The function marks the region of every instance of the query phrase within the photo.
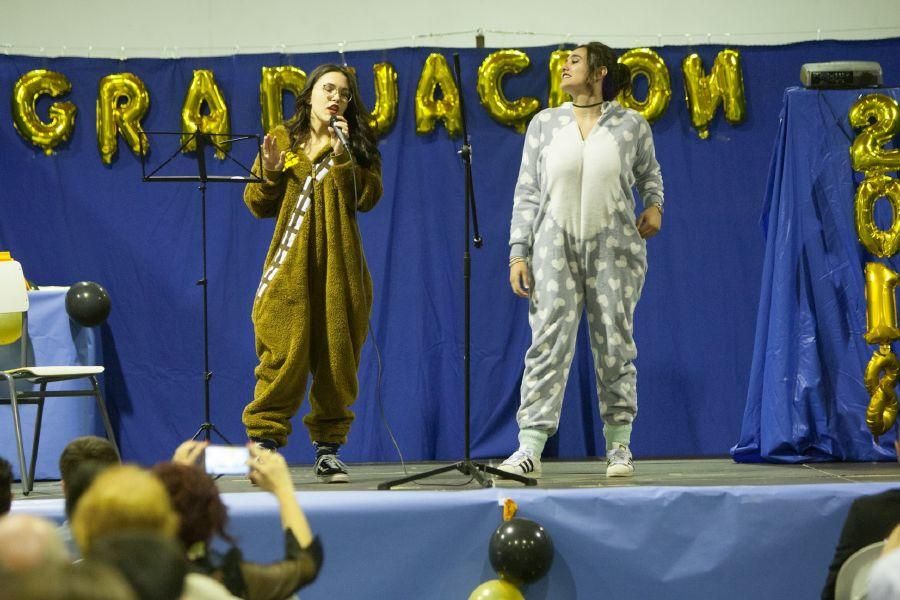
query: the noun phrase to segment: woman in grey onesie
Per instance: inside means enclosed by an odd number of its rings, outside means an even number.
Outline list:
[[[510,240],[510,283],[515,294],[529,299],[529,320],[533,339],[526,355],[518,420],[519,448],[499,467],[509,472],[536,477],[542,475],[540,458],[547,439],[557,431],[563,395],[575,347],[578,326],[583,310],[587,313],[607,455],[607,476],[631,476],[634,470],[629,443],[637,405],[633,313],[643,285],[647,265],[645,240],[660,231],[663,209],[663,187],[649,124],[638,112],[622,107],[615,99],[620,89],[631,84],[630,73],[610,48],[596,41],[574,49],[562,70],[561,87],[574,101],[539,112],[528,127],[514,200]],[[644,208],[636,220],[633,187],[637,188]]]

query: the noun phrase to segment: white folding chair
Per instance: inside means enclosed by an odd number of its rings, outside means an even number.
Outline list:
[[[76,397],[93,396],[96,400],[108,438],[118,453],[118,448],[97,377],[104,372],[104,366],[27,366],[27,325],[28,297],[25,279],[20,264],[15,261],[0,261],[0,313],[22,313],[21,358],[20,367],[0,371],[6,383],[6,391],[0,390],[0,405],[10,405],[14,423],[21,480],[24,495],[28,495],[33,489],[43,410],[45,397]],[[36,412],[30,469],[26,469],[22,431],[19,409],[23,405],[36,405]],[[91,384],[91,389],[61,390],[47,390],[48,384],[73,380],[86,380]],[[26,381],[33,389],[16,389],[19,381]],[[32,386],[39,386],[36,391]]]
[[[868,593],[868,585],[869,575],[873,565],[880,555],[884,545],[884,541],[880,541],[861,548],[847,558],[839,570],[835,585],[835,600],[866,600]]]

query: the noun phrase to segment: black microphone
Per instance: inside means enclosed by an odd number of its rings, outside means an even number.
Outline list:
[[[340,128],[336,126],[337,120],[335,115],[330,116],[330,125],[341,142],[346,150],[350,153],[350,145],[346,136],[344,132]]]

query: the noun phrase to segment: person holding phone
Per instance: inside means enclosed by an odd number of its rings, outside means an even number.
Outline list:
[[[212,577],[225,585],[233,595],[252,600],[282,600],[313,581],[318,575],[323,558],[322,547],[318,537],[314,536],[304,513],[296,498],[288,466],[282,455],[264,450],[251,443],[247,448],[249,459],[245,464],[250,477],[258,486],[276,497],[285,538],[285,553],[282,560],[267,564],[245,561],[241,552],[227,532],[228,513],[213,479],[198,466],[210,448],[220,448],[205,442],[190,440],[178,447],[171,462],[155,465],[152,471],[162,482],[168,492],[172,505],[180,520],[178,536],[195,571]],[[233,545],[223,556],[211,550],[210,544],[216,535]],[[234,450],[244,447],[227,447]]]
[[[368,123],[369,112],[362,103],[353,71],[339,65],[322,65],[313,70],[297,99],[294,117],[267,134],[253,173],[264,175],[265,183],[247,185],[243,199],[255,217],[277,219],[252,310],[258,360],[254,397],[242,414],[248,437],[265,449],[274,450],[286,445],[292,429],[291,421],[305,396],[308,375],[312,373],[309,413],[303,418],[316,451],[315,476],[324,483],[349,482],[347,466],[338,458],[338,448],[345,443],[354,415],[351,408],[358,394],[357,373],[373,298],[372,282],[365,261],[355,213],[372,209],[382,194],[380,155]]]

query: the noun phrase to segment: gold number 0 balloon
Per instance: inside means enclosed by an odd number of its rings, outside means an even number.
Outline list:
[[[880,257],[889,257],[900,251],[900,181],[884,175],[875,175],[867,178],[858,186],[855,198],[855,218],[858,236],[860,241],[869,252]],[[893,221],[889,230],[885,231],[877,227],[874,216],[875,205],[877,200],[883,197],[890,202],[893,213]]]
[[[647,78],[648,86],[647,96],[643,101],[639,101],[634,98],[630,89],[623,90],[619,96],[619,101],[624,107],[633,109],[640,113],[648,122],[652,123],[660,117],[666,110],[671,98],[671,85],[668,69],[659,54],[648,48],[639,48],[630,50],[621,56],[617,61],[629,67],[633,81],[636,77],[643,76]]]
[[[894,389],[900,369],[900,362],[892,352],[889,345],[884,345],[874,352],[867,366],[864,380],[871,399],[866,412],[866,422],[870,431],[876,438],[885,433],[893,426],[896,420],[898,409],[898,402]]]
[[[150,101],[148,92],[142,80],[132,73],[110,74],[100,80],[98,94],[96,116],[98,146],[103,163],[110,164],[117,150],[117,133],[121,133],[132,151],[140,156],[142,148],[141,137],[143,133],[140,122],[149,107]],[[148,151],[147,141],[145,138],[143,146],[144,154]]]
[[[486,57],[478,69],[477,90],[482,104],[496,121],[514,128],[520,133],[524,133],[529,119],[541,107],[538,98],[525,97],[512,101],[508,100],[502,89],[502,82],[505,75],[518,73],[530,66],[530,58],[523,51],[506,49],[493,52]]]
[[[43,149],[46,155],[53,155],[53,149],[62,142],[68,140],[74,128],[77,109],[72,102],[55,102],[49,108],[50,122],[45,124],[37,115],[36,104],[39,97],[46,94],[52,97],[58,97],[71,91],[71,84],[65,76],[56,72],[39,69],[24,74],[14,85],[12,97],[12,112],[14,128],[24,139]]]

